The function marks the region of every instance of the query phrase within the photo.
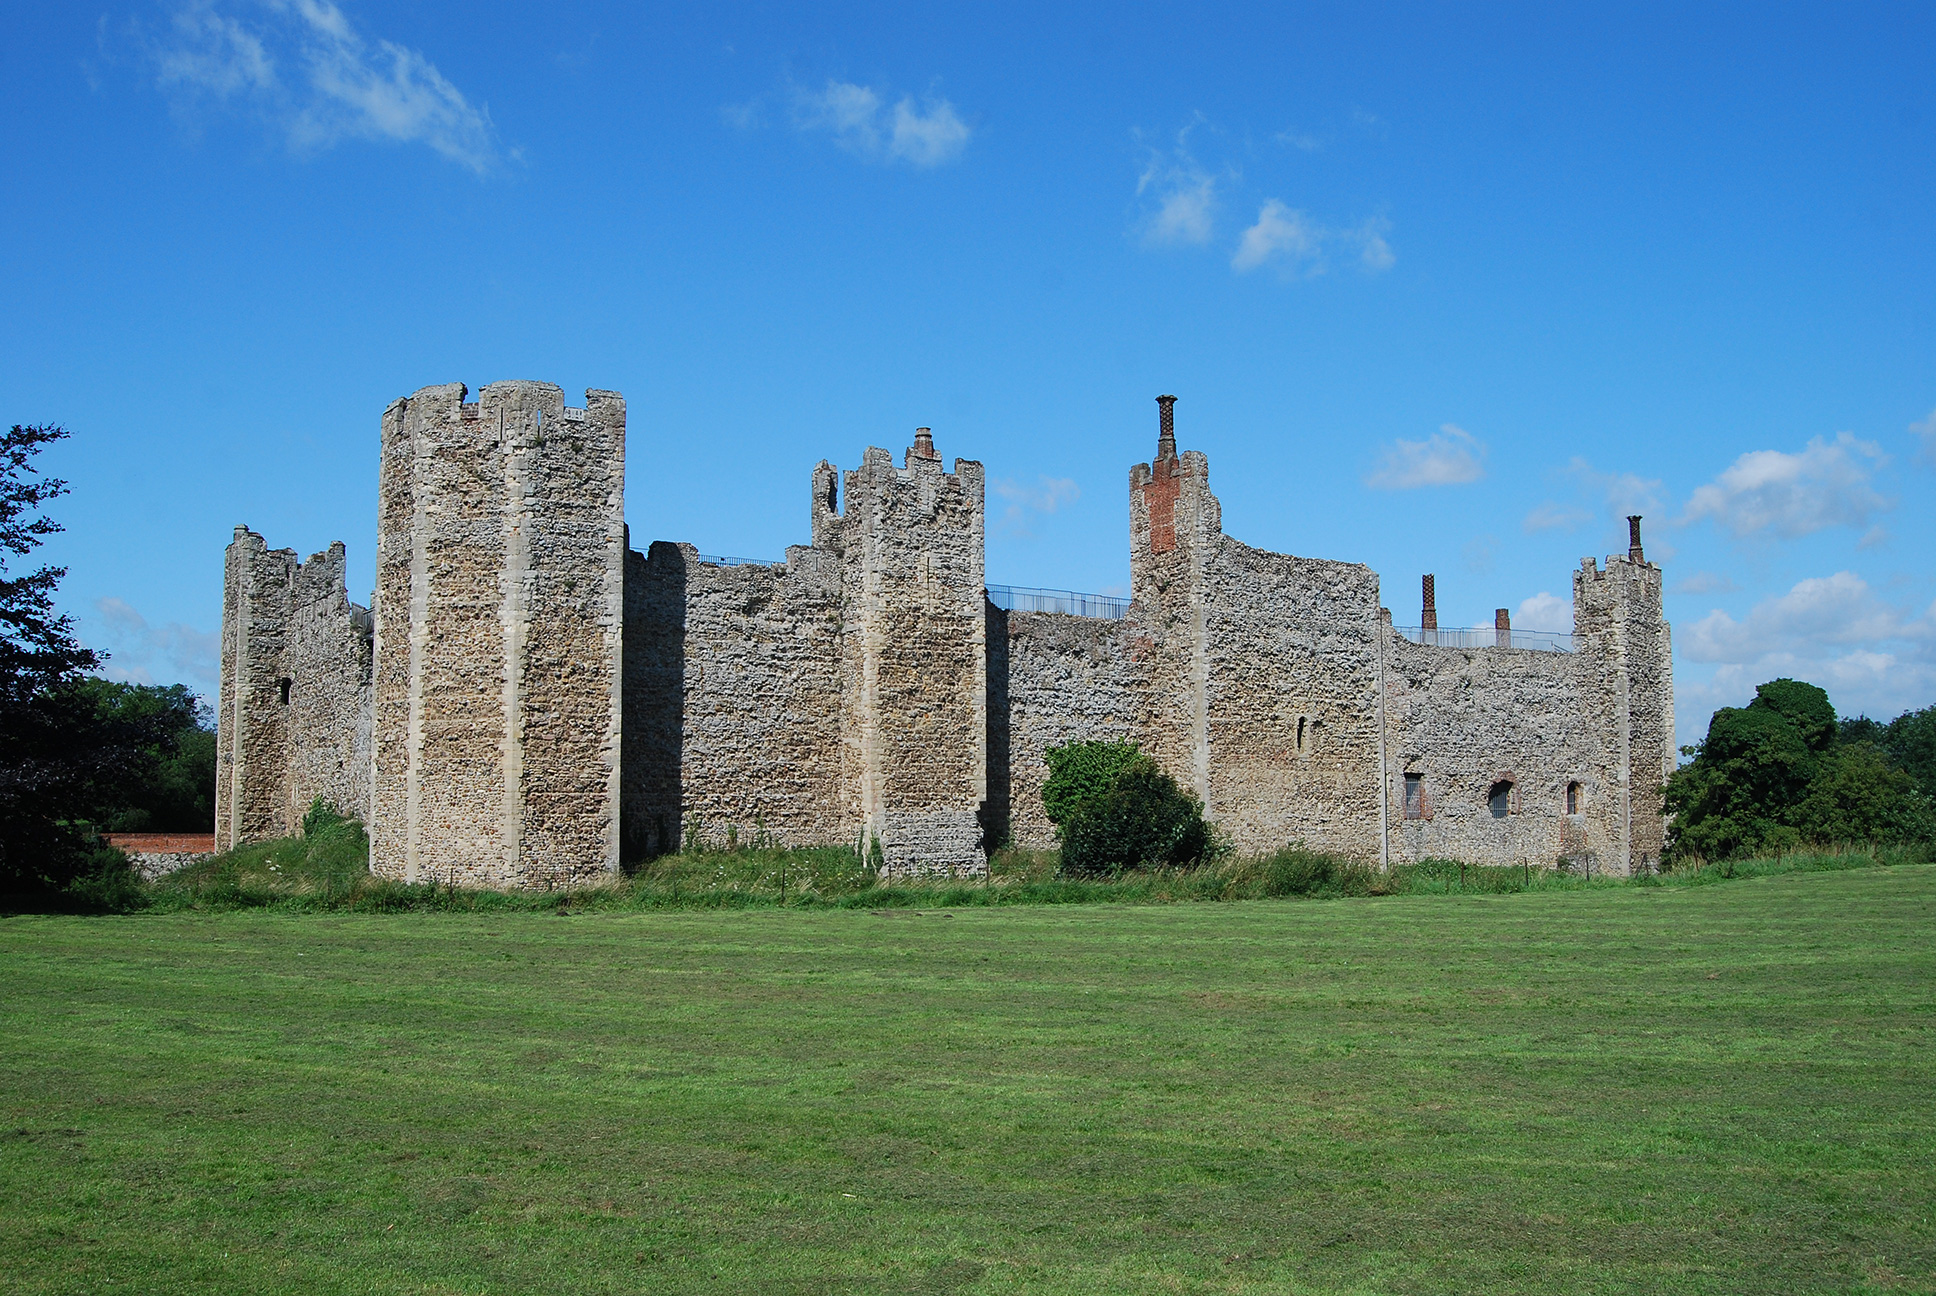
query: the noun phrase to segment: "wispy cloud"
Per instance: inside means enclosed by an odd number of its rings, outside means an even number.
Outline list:
[[[331,0],[264,0],[252,5],[211,0],[189,0],[171,10],[166,30],[141,37],[158,86],[183,109],[210,103],[258,114],[297,151],[324,149],[350,138],[422,144],[475,172],[486,172],[506,157],[486,108],[472,102],[421,53],[385,39],[366,39]]]
[[[1867,527],[1872,514],[1893,508],[1894,502],[1872,487],[1873,474],[1888,461],[1879,445],[1842,432],[1833,442],[1816,436],[1798,454],[1766,449],[1743,454],[1713,481],[1694,490],[1683,518],[1689,522],[1710,518],[1738,538],[1767,533],[1794,539],[1834,526]]]
[[[1276,142],[1300,151],[1313,152],[1323,148],[1323,139],[1315,134],[1290,127],[1272,136]]]
[[[105,641],[113,656],[104,673],[114,679],[143,684],[180,681],[204,687],[211,693],[219,686],[220,635],[175,622],[153,627],[136,608],[118,597],[99,598],[94,606],[105,631]]]
[[[1190,151],[1189,136],[1204,120],[1200,114],[1176,133],[1174,147],[1151,149],[1137,183],[1136,194],[1153,206],[1142,222],[1142,239],[1148,245],[1180,244],[1201,245],[1211,240],[1218,201],[1218,179],[1200,166]]]
[[[1323,273],[1329,266],[1333,255],[1342,252],[1370,274],[1389,270],[1397,259],[1385,237],[1390,222],[1374,217],[1348,229],[1334,229],[1316,223],[1305,213],[1273,198],[1265,201],[1254,224],[1244,230],[1230,264],[1240,274],[1268,266],[1276,269],[1287,279]]]
[[[1702,571],[1696,571],[1676,581],[1670,588],[1672,594],[1694,596],[1732,592],[1738,588],[1735,582],[1725,574]]]
[[[1027,537],[1033,534],[1030,524],[1034,517],[1054,514],[1064,505],[1071,504],[1080,498],[1079,488],[1072,479],[1040,476],[1033,485],[1010,479],[995,479],[991,484],[996,495],[1008,503],[996,525],[998,529],[1012,535]]]
[[[822,90],[795,89],[792,94],[791,116],[794,127],[802,132],[826,134],[845,150],[870,161],[932,168],[960,156],[974,132],[948,100],[931,98],[918,105],[912,95],[903,94],[889,106],[889,95],[872,87],[830,79]],[[729,119],[743,126],[759,124],[752,104],[740,110],[729,110]]]
[[[1483,477],[1486,446],[1471,434],[1448,422],[1424,441],[1397,439],[1382,450],[1378,464],[1365,479],[1366,485],[1378,489],[1398,490],[1469,483]]]
[[[1581,507],[1549,501],[1543,501],[1528,513],[1522,523],[1523,530],[1530,533],[1552,530],[1571,530],[1594,520],[1595,514]]]
[[[1932,410],[1931,414],[1923,420],[1910,424],[1908,430],[1920,440],[1919,457],[1926,463],[1936,466],[1936,410]]]

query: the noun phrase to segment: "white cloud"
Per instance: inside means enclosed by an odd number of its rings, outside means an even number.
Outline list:
[[[1936,409],[1926,419],[1910,424],[1908,430],[1919,438],[1921,443],[1919,457],[1925,462],[1936,465]]]
[[[1571,633],[1574,627],[1573,607],[1570,599],[1564,599],[1545,591],[1541,592],[1522,601],[1511,619],[1514,630]]]
[[[1713,481],[1694,490],[1685,513],[1686,522],[1710,518],[1739,538],[1769,532],[1784,538],[1795,538],[1834,526],[1867,527],[1871,514],[1892,508],[1894,503],[1871,486],[1873,473],[1888,460],[1879,446],[1843,432],[1832,443],[1816,436],[1798,455],[1764,449],[1743,454]]]
[[[998,529],[1017,536],[1032,536],[1029,522],[1033,516],[1055,514],[1062,505],[1073,503],[1080,498],[1079,488],[1072,479],[1042,476],[1032,485],[1009,479],[997,479],[990,483],[995,494],[1007,502],[1007,506],[996,524]]]
[[[1930,639],[1932,626],[1929,614],[1910,614],[1879,599],[1860,575],[1845,570],[1831,576],[1803,579],[1787,593],[1756,605],[1741,622],[1718,608],[1692,625],[1680,638],[1682,653],[1693,662],[1747,663],[1770,651],[1798,652],[1802,647],[1871,643],[1893,639]]]
[[[422,144],[480,174],[504,156],[486,108],[473,104],[420,53],[387,40],[366,40],[331,0],[264,0],[251,7],[211,0],[190,0],[172,10],[168,31],[147,42],[158,86],[183,105],[204,100],[246,104],[284,134],[292,149],[325,149],[349,137]]]
[[[1561,599],[1542,590],[1522,603],[1512,616],[1512,629],[1517,630],[1539,630],[1556,633],[1572,633],[1572,599]]]
[[[1483,477],[1486,447],[1468,432],[1448,422],[1439,431],[1423,441],[1397,440],[1382,451],[1378,465],[1365,479],[1366,485],[1379,489],[1406,489],[1467,483]]]
[[[1318,136],[1291,128],[1279,132],[1273,137],[1278,143],[1307,152],[1317,151],[1323,147],[1323,142]]]
[[[1845,570],[1828,577],[1803,579],[1784,594],[1759,602],[1740,621],[1719,608],[1675,634],[1679,657],[1717,666],[1707,680],[1677,682],[1678,709],[1688,742],[1700,737],[1713,706],[1744,704],[1758,683],[1783,676],[1806,680],[1825,688],[1840,713],[1891,716],[1911,707],[1928,705],[1936,685],[1936,606],[1919,611],[1887,603],[1857,574]]]
[[[1263,203],[1256,222],[1244,231],[1230,264],[1241,273],[1272,265],[1288,278],[1319,274],[1328,267],[1327,250],[1334,247],[1354,253],[1361,268],[1372,274],[1390,269],[1396,258],[1385,236],[1390,222],[1373,216],[1352,229],[1336,230],[1315,223],[1307,214],[1272,198]]]
[[[961,153],[973,133],[948,100],[930,100],[918,108],[912,96],[902,95],[890,108],[882,93],[870,87],[830,79],[822,91],[795,90],[793,120],[797,130],[826,132],[842,147],[872,162],[902,162],[919,167],[932,167],[951,160]],[[750,118],[737,124],[754,124]]]
[[[1278,200],[1272,199],[1264,203],[1255,224],[1245,230],[1231,264],[1237,271],[1250,271],[1270,262],[1290,273],[1295,273],[1300,267],[1317,262],[1321,254],[1321,233],[1313,227],[1303,212],[1288,208]]]
[[[104,673],[110,678],[138,683],[155,683],[158,668],[163,676],[206,687],[211,693],[219,684],[220,635],[178,623],[151,626],[139,611],[119,597],[97,599],[95,609],[105,628],[105,637],[114,658]]]
[[[1136,194],[1156,204],[1143,223],[1142,238],[1147,245],[1181,244],[1198,245],[1208,242],[1213,234],[1214,216],[1218,206],[1217,179],[1198,165],[1189,148],[1189,134],[1204,121],[1200,114],[1178,132],[1172,149],[1153,149],[1137,181]]]

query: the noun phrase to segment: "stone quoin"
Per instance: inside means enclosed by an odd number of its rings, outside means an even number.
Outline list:
[[[294,832],[318,797],[368,824],[374,871],[385,877],[505,888],[577,885],[683,846],[848,844],[898,875],[981,876],[992,847],[1054,845],[1040,799],[1046,747],[1076,739],[1134,740],[1199,797],[1239,850],[1260,853],[1295,842],[1386,866],[1430,857],[1628,873],[1656,868],[1665,835],[1659,788],[1674,766],[1673,683],[1660,568],[1645,559],[1635,516],[1628,551],[1574,571],[1572,635],[1516,632],[1504,608],[1486,630],[1441,630],[1432,575],[1423,577],[1420,627],[1396,627],[1369,567],[1257,550],[1225,534],[1205,454],[1176,448],[1173,396],[1160,396],[1157,454],[1129,470],[1131,601],[1112,619],[998,607],[984,581],[984,467],[969,459],[945,468],[927,427],[900,459],[871,447],[852,471],[822,461],[809,475],[810,540],[773,565],[710,560],[688,543],[631,547],[624,519],[625,400],[592,389],[578,408],[546,382],[495,382],[469,397],[461,383],[423,388],[382,414],[376,585],[369,610],[348,600],[341,543],[303,563],[241,526],[227,552],[218,726],[217,849]]]

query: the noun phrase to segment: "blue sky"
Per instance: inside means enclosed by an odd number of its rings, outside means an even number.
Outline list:
[[[61,421],[75,436],[46,460],[74,484],[50,558],[70,567],[62,599],[118,676],[214,686],[223,547],[238,522],[304,554],[346,540],[355,598],[371,586],[377,425],[386,403],[429,383],[528,378],[622,390],[630,402],[627,512],[635,541],[688,539],[706,552],[772,558],[806,538],[809,470],[932,427],[941,452],[988,465],[991,582],[1112,592],[1127,584],[1127,467],[1152,453],[1158,393],[1176,393],[1179,442],[1208,452],[1228,532],[1256,546],[1371,564],[1400,623],[1416,622],[1420,573],[1436,572],[1442,624],[1488,625],[1500,605],[1521,625],[1565,628],[1572,567],[1625,546],[1623,514],[1644,512],[1649,553],[1667,568],[1683,742],[1760,680],[1787,673],[1824,684],[1842,711],[1886,715],[1936,701],[1936,203],[1935,10],[1905,8],[1241,7],[929,7],[332,5],[316,0],[143,1],[105,8],[15,7],[0,55],[11,94],[0,137],[9,183],[0,250],[11,306],[0,326],[0,386],[8,422]]]

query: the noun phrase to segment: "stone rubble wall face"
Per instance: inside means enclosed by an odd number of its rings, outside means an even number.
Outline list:
[[[1045,850],[1056,846],[1055,829],[1043,810],[1041,794],[1049,772],[1044,756],[1045,749],[1075,741],[1145,741],[1148,709],[1147,636],[1131,623],[1058,614],[989,610],[990,690],[989,767],[992,818],[1006,825],[1007,841],[1024,849]]]
[[[635,554],[627,597],[627,835],[641,855],[680,849],[688,835],[710,848],[761,841],[790,846],[852,842],[841,786],[840,585],[833,554],[795,545],[782,566],[701,564],[694,546],[655,542],[644,559]]]
[[[345,552],[340,543],[300,564],[291,550],[268,550],[264,539],[240,528],[226,558],[222,678],[218,693],[216,849],[297,833],[307,809],[318,799],[367,822],[370,811],[371,620],[368,611],[349,602],[345,585]]]
[[[1266,853],[1294,842],[1367,860],[1378,859],[1378,642],[1381,631],[1377,575],[1362,565],[1301,558],[1258,550],[1226,537],[1214,549],[1204,577],[1209,782],[1205,800],[1212,815],[1242,853]]]
[[[549,887],[587,881],[617,869],[619,850],[620,663],[625,547],[623,516],[624,404],[615,393],[588,391],[586,409],[567,413],[561,388],[540,382],[490,384],[467,406],[461,385],[426,388],[386,413],[380,507],[376,745],[380,760],[403,777],[378,780],[371,864],[382,875],[484,886]]]
[[[1416,644],[1388,631],[1385,666],[1392,862],[1403,864],[1430,858],[1456,859],[1476,864],[1551,867],[1562,858],[1604,870],[1612,864],[1616,840],[1609,832],[1611,797],[1602,727],[1594,722],[1591,690],[1582,687],[1593,666],[1588,656],[1506,648],[1459,649]],[[1427,818],[1404,818],[1404,775],[1422,774]],[[1507,818],[1494,818],[1489,800],[1493,787],[1502,781],[1513,785]],[[1582,783],[1583,811],[1572,816],[1565,813],[1567,784]]]

